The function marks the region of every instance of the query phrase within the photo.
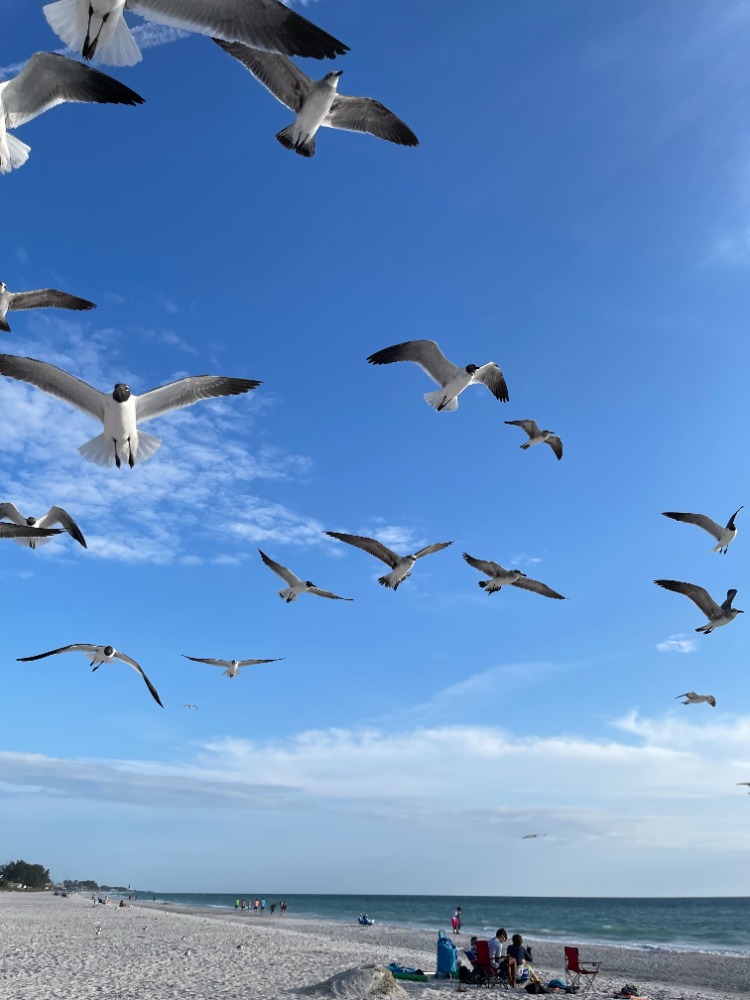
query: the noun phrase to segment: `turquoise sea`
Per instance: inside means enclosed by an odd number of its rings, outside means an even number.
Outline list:
[[[302,917],[347,922],[355,922],[359,913],[366,912],[378,922],[425,929],[450,931],[451,917],[457,905],[462,907],[464,934],[489,935],[502,925],[511,933],[518,931],[531,938],[553,940],[570,944],[605,943],[612,945],[680,950],[697,950],[750,955],[750,898],[558,898],[527,897],[372,895],[323,895],[257,892],[251,897],[265,898],[268,905],[285,897],[288,904],[287,919]],[[156,893],[156,900],[195,907],[234,909],[234,898],[248,898],[247,893],[233,894]]]

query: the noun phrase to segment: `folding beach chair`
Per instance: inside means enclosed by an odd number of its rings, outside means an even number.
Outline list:
[[[571,985],[578,988],[583,992],[593,990],[596,977],[600,970],[601,962],[588,960],[582,965],[579,956],[579,948],[566,946],[564,950],[565,954],[566,975]]]
[[[477,986],[483,986],[489,988],[499,987],[508,989],[510,984],[505,973],[502,969],[496,969],[490,961],[488,940],[477,940],[476,945],[476,959],[474,963],[475,979]]]

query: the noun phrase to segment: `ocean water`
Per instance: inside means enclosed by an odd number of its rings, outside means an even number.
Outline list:
[[[463,933],[488,936],[501,926],[529,937],[573,944],[607,943],[612,945],[677,950],[695,950],[750,955],[750,898],[595,898],[381,895],[343,895],[281,894],[266,892],[252,894],[266,899],[267,905],[285,898],[288,904],[287,918],[302,917],[353,923],[362,911],[382,923],[450,932],[451,917],[457,905],[463,909]],[[225,894],[157,893],[157,900],[194,907],[234,909],[235,895]]]

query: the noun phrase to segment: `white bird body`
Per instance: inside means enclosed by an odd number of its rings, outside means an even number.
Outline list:
[[[520,427],[528,434],[528,440],[519,447],[523,450],[527,450],[532,446],[545,443],[549,445],[555,453],[558,460],[562,458],[563,450],[562,442],[558,435],[553,431],[548,429],[540,429],[535,420],[525,419],[527,420],[505,421],[506,424]]]
[[[520,570],[508,570],[494,562],[477,559],[464,552],[463,557],[467,563],[480,572],[488,576],[488,580],[479,581],[479,586],[489,594],[496,592],[507,586],[512,586],[537,593],[543,596],[560,600],[566,599],[542,582],[530,578]]]
[[[65,530],[86,549],[87,544],[78,526],[71,516],[60,507],[54,506],[41,518],[29,517],[24,518],[12,503],[0,503],[0,525],[4,524],[3,518],[7,518],[16,526],[26,525],[30,528],[43,529],[48,529],[57,524],[63,525],[60,531]],[[33,549],[50,541],[51,535],[60,532],[52,532],[46,535],[40,532],[26,535],[19,535],[13,539],[18,544]]]
[[[376,539],[336,532],[325,532],[325,534],[358,548],[372,555],[391,567],[391,572],[377,579],[380,584],[395,591],[402,582],[409,577],[414,566],[419,559],[448,547],[453,542],[442,542],[427,546],[415,553],[402,556],[394,552],[383,543]]]
[[[83,652],[89,659],[90,665],[96,670],[103,664],[118,660],[130,666],[140,674],[155,701],[162,707],[163,706],[157,691],[139,664],[126,654],[110,646],[104,646],[89,644],[72,644],[67,646],[58,648],[41,654],[27,657],[17,658],[19,662],[29,662],[39,660],[51,656],[71,652]]]
[[[278,592],[280,597],[288,604],[294,602],[300,594],[309,593],[326,598],[336,600],[352,601],[354,599],[343,598],[331,592],[319,588],[311,581],[303,581],[287,568],[271,559],[259,549],[259,552],[264,563],[286,582],[288,586]]]
[[[712,552],[721,552],[726,555],[729,545],[736,538],[737,530],[735,523],[735,519],[744,506],[743,505],[732,515],[726,525],[722,526],[705,515],[701,514],[678,512],[661,512],[671,519],[696,525],[711,534],[717,541],[717,545],[713,547]]]
[[[488,594],[496,592],[502,589],[502,587],[515,584],[526,575],[520,571],[514,570],[503,570],[502,572],[496,573],[488,581],[480,581],[479,584]]]
[[[684,705],[706,703],[714,707],[716,706],[716,698],[712,695],[704,695],[698,694],[694,691],[690,691],[675,697],[675,700],[682,698],[686,699],[681,703]]]

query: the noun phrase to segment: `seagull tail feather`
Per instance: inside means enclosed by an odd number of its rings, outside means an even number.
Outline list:
[[[391,576],[392,575],[388,574],[378,578],[378,582],[382,585],[389,588],[396,589],[397,585],[395,587],[391,580]]]
[[[488,585],[490,581],[488,580],[481,580],[483,581],[478,581],[478,583],[479,587],[485,589]]]
[[[58,0],[56,2],[45,5],[43,9],[44,14],[51,28],[69,48],[79,54],[81,53],[87,33],[87,4],[81,4],[78,0]]]
[[[137,433],[138,437],[138,441],[135,459],[139,462],[145,461],[152,457],[160,447],[162,443],[160,439],[139,430]]]
[[[115,452],[113,440],[109,437],[102,433],[78,448],[79,453],[87,460],[102,467],[108,467],[114,465],[115,461]]]
[[[455,411],[458,407],[458,402],[455,396],[445,404],[445,392],[443,388],[438,390],[424,394],[425,401],[433,408],[442,412],[447,411]]]
[[[11,328],[6,319],[3,316],[0,320],[0,331],[7,332],[11,332]]]
[[[300,155],[307,157],[312,157],[315,153],[315,135],[310,136],[303,133],[298,127],[296,121],[289,126],[279,132],[276,136],[277,140],[286,148],[294,151]]]
[[[103,29],[97,47],[97,58],[108,65],[121,66],[132,66],[142,61],[142,54],[122,14],[114,19],[114,30],[105,36],[106,25]]]
[[[7,132],[5,136],[8,153],[7,159],[0,155],[0,173],[8,173],[12,170],[25,164],[29,157],[30,147],[14,136]]]

